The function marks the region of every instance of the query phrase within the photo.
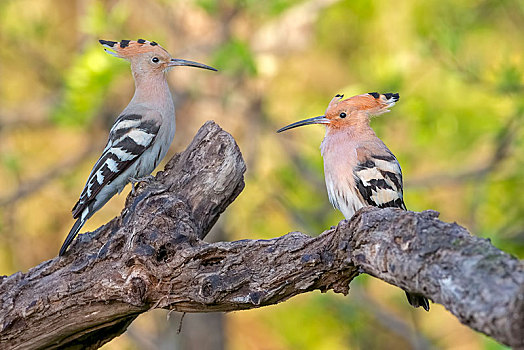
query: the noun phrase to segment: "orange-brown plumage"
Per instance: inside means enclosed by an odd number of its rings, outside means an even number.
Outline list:
[[[343,99],[343,95],[337,95],[330,102],[326,110],[325,115],[308,119],[291,124],[279,130],[279,132],[299,126],[311,124],[326,124],[326,135],[321,145],[321,152],[324,159],[325,180],[330,200],[334,207],[340,210],[348,220],[359,209],[364,206],[370,205],[382,207],[387,206],[396,206],[404,208],[401,169],[395,157],[387,147],[377,136],[369,124],[371,116],[382,114],[388,111],[399,99],[399,94],[379,94],[374,92]],[[382,185],[368,189],[370,182]]]
[[[343,95],[337,95],[330,102],[324,115],[296,122],[278,130],[280,132],[300,126],[312,124],[326,124],[326,134],[321,146],[321,151],[324,161],[324,168],[326,185],[329,198],[334,207],[342,212],[346,219],[350,219],[356,211],[365,206],[406,208],[403,199],[402,171],[398,162],[394,155],[378,137],[370,126],[370,116],[379,115],[385,113],[398,101],[400,95],[391,93],[383,94],[373,93],[359,95],[343,100]],[[421,295],[414,295],[406,292],[409,303],[415,307],[421,306],[429,311],[429,301]]]
[[[138,39],[137,41],[129,40],[123,40],[119,42],[103,40],[100,40],[100,43],[107,48],[109,48],[117,53],[117,55],[121,58],[129,59],[133,57],[138,54],[142,54],[148,52],[150,52],[164,55],[169,53],[167,51],[155,42],[148,41],[143,39]]]
[[[128,40],[122,40],[119,42],[103,40],[98,41],[105,47],[105,51],[113,56],[130,61],[132,70],[135,77],[147,75],[151,76],[158,75],[162,75],[174,66],[189,66],[213,70],[215,69],[197,62],[174,58],[163,48],[155,42],[142,39],[136,41]]]
[[[398,99],[398,94],[386,94],[390,97],[388,99],[385,95],[381,95],[377,93],[371,93],[354,96],[342,101],[343,95],[338,95],[330,101],[324,117],[330,120],[329,127],[338,129],[339,128],[347,126],[364,126],[369,125],[369,120],[371,116],[378,115],[389,112],[389,107],[393,106]],[[346,118],[340,118],[340,113],[346,113]]]

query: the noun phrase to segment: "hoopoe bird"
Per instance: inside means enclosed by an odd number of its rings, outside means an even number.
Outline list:
[[[175,132],[175,107],[166,78],[166,73],[174,66],[191,66],[216,71],[215,68],[196,62],[174,58],[163,48],[155,42],[141,39],[136,41],[124,40],[119,42],[99,40],[109,54],[129,61],[135,84],[135,92],[130,102],[116,120],[109,133],[108,141],[100,157],[93,167],[78,201],[72,210],[73,217],[77,219],[60,249],[59,256],[64,255],[68,247],[87,220],[117,193],[120,193],[129,182],[138,182],[149,176],[166,154],[172,142]]]
[[[313,124],[326,124],[326,132],[325,137],[321,144],[321,152],[324,162],[325,179],[329,200],[336,209],[340,210],[346,219],[350,219],[356,211],[365,206],[374,206],[382,208],[391,207],[406,209],[403,199],[403,184],[401,168],[395,156],[377,136],[370,126],[370,118],[387,112],[399,99],[399,93],[392,93],[380,94],[376,92],[372,92],[343,100],[343,95],[336,95],[330,102],[324,115],[307,119],[293,123],[276,131],[282,132],[296,127]],[[421,306],[429,312],[429,302],[424,296],[405,293],[410,304],[415,307]]]

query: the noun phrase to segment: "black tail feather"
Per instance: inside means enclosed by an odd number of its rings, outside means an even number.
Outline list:
[[[63,244],[59,252],[59,256],[63,256],[65,253],[67,249],[74,239],[77,234],[85,223],[81,218],[78,218],[77,220],[70,231]]]
[[[421,307],[428,312],[430,308],[429,304],[429,300],[423,296],[418,294],[413,294],[406,292],[407,299],[410,304],[411,305],[416,308]]]

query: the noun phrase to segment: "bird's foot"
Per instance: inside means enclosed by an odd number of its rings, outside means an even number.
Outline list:
[[[129,182],[130,182],[132,186],[131,190],[133,196],[134,195],[136,194],[136,189],[140,183],[145,182],[146,184],[150,184],[154,179],[154,177],[153,175],[150,175],[140,178],[129,177]]]

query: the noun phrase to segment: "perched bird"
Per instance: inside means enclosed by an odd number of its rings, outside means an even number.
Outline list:
[[[370,118],[387,112],[399,99],[399,94],[372,92],[343,100],[343,95],[336,95],[330,102],[324,115],[296,122],[282,128],[276,132],[281,132],[297,127],[312,124],[326,124],[326,134],[321,146],[321,151],[324,161],[325,180],[328,194],[330,201],[335,208],[341,211],[346,219],[350,219],[357,210],[365,206],[388,207],[396,207],[406,210],[403,198],[403,185],[401,168],[396,158],[383,142],[376,135],[370,125]],[[409,303],[416,308],[420,306],[429,312],[429,302],[424,296],[406,293]]]
[[[100,157],[93,167],[78,201],[72,210],[73,216],[77,220],[70,231],[60,250],[59,255],[63,255],[85,222],[111,198],[117,193],[120,193],[129,182],[137,182],[150,175],[166,154],[174,137],[175,131],[175,107],[166,78],[167,71],[176,66],[190,66],[216,71],[215,68],[196,62],[172,58],[170,54],[155,42],[140,39],[136,41],[124,40],[119,42],[99,40],[109,54],[129,61],[135,82],[135,92],[133,98],[116,120],[109,133],[108,141]]]

